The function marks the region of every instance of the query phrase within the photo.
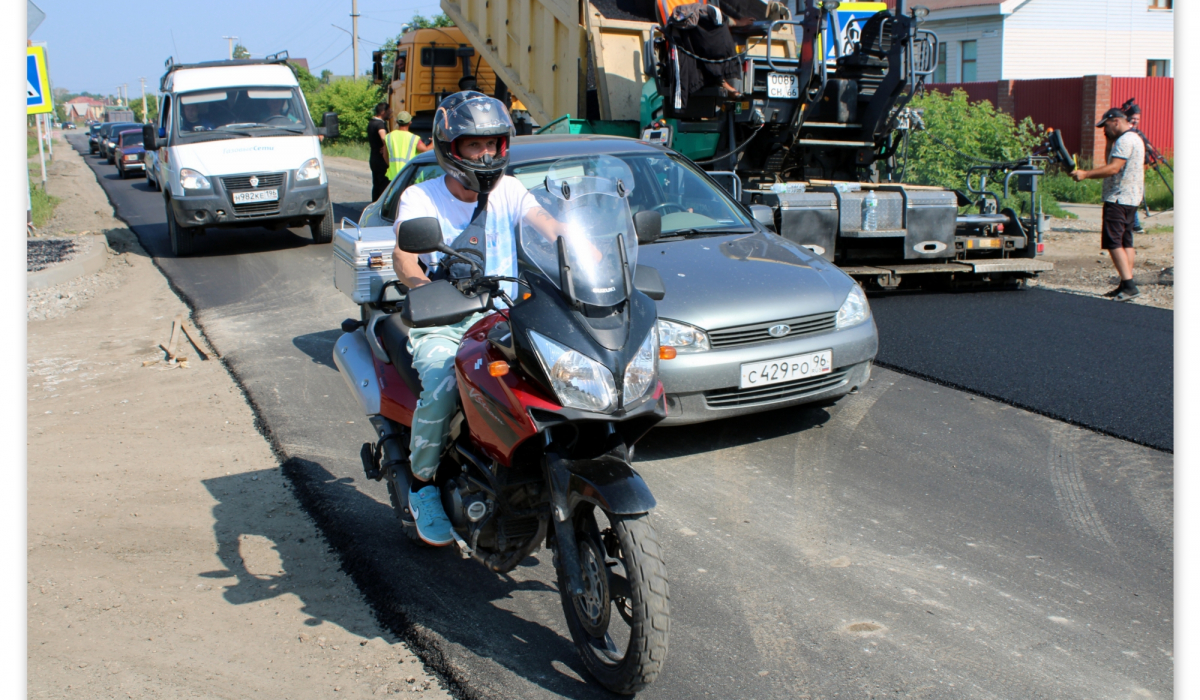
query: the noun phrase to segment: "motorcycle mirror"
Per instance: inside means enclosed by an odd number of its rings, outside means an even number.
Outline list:
[[[665,295],[665,287],[659,273],[655,268],[643,265],[637,265],[634,275],[634,288],[645,294],[653,300],[658,301],[663,299]]]
[[[436,217],[421,217],[420,218],[410,219],[401,223],[397,235],[397,244],[402,251],[415,254],[422,254],[434,252],[443,244],[441,225]]]
[[[661,233],[661,214],[655,211],[645,210],[635,214],[633,218],[639,244],[647,244],[652,243],[660,237]]]

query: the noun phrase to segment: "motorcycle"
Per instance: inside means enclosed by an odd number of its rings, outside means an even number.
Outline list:
[[[635,443],[666,415],[665,392],[658,378],[658,360],[672,353],[658,346],[655,299],[663,298],[662,281],[655,269],[636,265],[638,242],[654,241],[661,231],[661,216],[650,210],[632,217],[627,199],[635,180],[627,165],[609,155],[559,160],[548,170],[544,182],[531,192],[550,219],[529,214],[519,222],[520,278],[485,276],[479,247],[449,247],[435,218],[405,220],[396,234],[399,249],[415,254],[440,253],[439,275],[430,283],[407,290],[398,280],[385,283],[374,301],[362,305],[361,320],[347,320],[334,350],[334,361],[365,409],[379,439],[362,447],[361,455],[367,477],[386,481],[392,504],[409,540],[421,546],[408,506],[410,429],[421,386],[403,335],[393,330],[378,331],[380,321],[398,312],[405,329],[448,325],[489,310],[463,337],[454,362],[460,402],[434,479],[461,552],[497,573],[509,572],[544,543],[552,550],[561,602],[573,641],[589,672],[607,689],[624,694],[636,693],[657,678],[666,656],[670,621],[668,582],[661,547],[647,513],[656,505],[648,486],[631,465]]]

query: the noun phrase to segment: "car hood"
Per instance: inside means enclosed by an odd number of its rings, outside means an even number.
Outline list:
[[[664,283],[665,297],[657,303],[659,317],[681,321],[708,330],[765,322],[836,311],[844,301],[853,283],[851,278],[831,264],[800,246],[771,233],[757,233],[708,236],[643,245],[639,249],[637,263],[657,269]]]
[[[309,158],[322,159],[317,137],[309,135],[291,136],[238,138],[172,145],[171,157],[178,158],[179,166],[195,169],[207,176],[216,176],[254,172],[285,171],[297,169]]]

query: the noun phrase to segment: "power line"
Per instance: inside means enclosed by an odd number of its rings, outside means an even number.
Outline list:
[[[332,58],[325,62],[312,67],[314,68],[319,68],[324,66],[336,59],[352,48],[352,45],[348,46]]]

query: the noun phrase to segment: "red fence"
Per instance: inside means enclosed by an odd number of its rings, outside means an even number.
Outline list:
[[[1106,105],[1085,105],[1084,78],[927,84],[925,88],[948,94],[955,88],[965,89],[971,101],[988,100],[999,109],[1011,113],[1018,121],[1029,116],[1035,123],[1061,131],[1067,149],[1086,158],[1097,148],[1102,152],[1102,137],[1090,131],[1084,132],[1085,124],[1094,124],[1095,117],[1109,107],[1118,107],[1133,96],[1142,109],[1141,129],[1158,150],[1165,154],[1173,153],[1173,79],[1162,77],[1128,78],[1101,76],[1106,81],[1111,80],[1111,95]],[[1093,143],[1097,138],[1101,140],[1097,145]]]
[[[1135,98],[1142,111],[1140,129],[1157,149],[1164,154],[1173,153],[1173,78],[1162,77],[1128,78],[1113,77],[1112,82],[1112,105],[1118,107],[1131,97]]]

